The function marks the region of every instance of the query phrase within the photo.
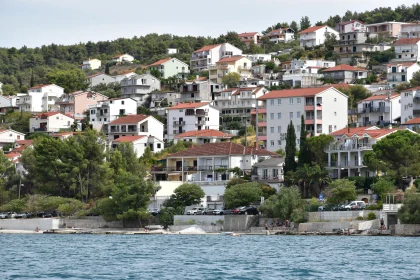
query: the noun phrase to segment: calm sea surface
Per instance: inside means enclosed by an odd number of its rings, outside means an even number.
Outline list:
[[[0,239],[0,279],[420,279],[420,238],[378,237],[317,236],[245,236],[237,237],[212,235],[17,235],[1,234]]]

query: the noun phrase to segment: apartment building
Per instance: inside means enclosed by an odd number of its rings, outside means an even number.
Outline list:
[[[106,125],[122,116],[127,115],[135,115],[137,112],[137,101],[131,98],[123,98],[115,98],[99,101],[94,105],[89,105],[88,107],[90,112],[89,117],[90,123],[92,127],[99,130],[103,129],[107,131]]]
[[[401,98],[400,94],[389,94],[385,95],[374,95],[361,101],[357,103],[358,113],[358,122],[360,126],[385,126],[399,122],[401,115]]]
[[[238,73],[242,79],[244,79],[252,77],[252,61],[248,58],[241,55],[236,55],[238,56],[234,56],[226,57],[221,59],[214,65],[209,65],[209,78],[212,83],[222,84],[222,80],[224,76],[230,73]]]
[[[405,23],[401,22],[383,22],[379,23],[367,24],[365,25],[366,29],[366,32],[377,35],[378,37],[391,38],[398,38],[402,27]]]
[[[178,102],[199,102],[212,101],[213,97],[212,96],[212,92],[213,86],[211,81],[207,79],[199,79],[192,81],[185,81],[180,87]]]
[[[219,130],[219,110],[216,108],[210,105],[210,102],[204,102],[192,103],[189,102],[185,103],[180,103],[174,106],[167,108],[167,133],[168,131],[167,140],[172,141],[176,135],[189,131],[198,130],[210,129]]]
[[[139,106],[143,104],[148,96],[148,94],[156,90],[159,91],[161,88],[161,83],[159,79],[150,74],[144,74],[140,75],[135,75],[128,77],[124,78],[121,82],[121,97],[131,98],[137,101]]]
[[[396,41],[393,46],[394,46],[396,57],[391,61],[396,62],[416,62],[420,61],[419,53],[420,39],[420,38],[403,38]]]
[[[224,57],[242,55],[242,51],[229,43],[219,44],[215,45],[205,46],[193,52],[190,61],[190,69],[193,71],[197,71],[208,70],[210,65],[215,65],[218,61]]]
[[[238,36],[243,43],[248,46],[253,42],[256,45],[260,43],[261,35],[259,32],[244,32],[246,33],[242,33],[238,34]]]
[[[399,36],[400,39],[405,38],[420,38],[420,22],[414,22],[412,23],[405,23],[401,25],[401,28]]]
[[[170,58],[170,57],[158,61],[152,64],[147,66],[149,70],[156,70],[160,73],[162,78],[167,79],[174,76],[178,77],[178,78],[183,80],[187,78],[190,73],[189,69],[189,65],[183,62],[176,58]]]
[[[85,114],[88,109],[90,105],[96,105],[98,101],[106,100],[108,97],[99,93],[90,91],[78,91],[67,94],[63,94],[56,102],[56,104],[59,108],[59,111],[64,114],[74,117],[76,119],[83,119],[86,114]]]
[[[300,32],[299,33],[300,37],[299,38],[301,47],[313,47],[324,44],[325,40],[327,34],[333,34],[338,38],[339,33],[335,30],[325,25],[326,26],[317,26],[311,27]]]
[[[401,91],[401,123],[406,123],[414,119],[420,118],[420,87],[413,87],[415,88],[411,88]]]
[[[336,63],[334,61],[314,60],[298,60],[294,59],[296,60],[291,61],[289,68],[285,70],[282,77],[283,83],[287,83],[292,87],[298,86],[302,88],[314,87],[322,85],[322,81],[320,80],[323,76],[319,71],[319,69],[324,68],[328,68],[335,67]]]
[[[416,62],[392,62],[387,65],[387,82],[390,87],[393,88],[397,86],[402,83],[406,83],[410,81],[413,77],[413,74],[418,71],[420,71],[420,67],[418,63]]]
[[[266,34],[266,36],[269,40],[270,42],[277,43],[286,43],[294,40],[295,32],[293,29],[289,28],[279,28],[281,29],[277,29],[273,30]]]
[[[297,139],[296,145],[299,146],[300,140],[300,136],[301,116],[304,115],[306,130],[316,136],[322,134],[329,134],[346,126],[348,122],[347,108],[348,110],[347,96],[333,87],[319,87],[317,88],[307,88],[284,90],[278,90],[272,91],[257,99],[264,103],[256,112],[256,118],[258,133],[258,141],[262,141],[264,147],[270,151],[276,151],[279,149],[285,149],[287,128],[291,120],[295,128]]]
[[[109,123],[107,129],[107,133],[109,141],[115,140],[121,137],[128,136],[153,136],[159,139],[163,139],[164,124],[162,123],[152,116],[144,115],[140,114],[131,115],[121,116],[114,120]]]
[[[20,111],[27,112],[42,112],[57,111],[58,107],[55,103],[64,93],[64,89],[61,87],[54,84],[42,85],[43,84],[28,88],[28,93],[19,95],[19,99],[17,99],[16,104]]]
[[[343,64],[342,64],[335,67],[333,67],[326,69],[322,71],[324,78],[332,79],[335,83],[342,82],[350,84],[354,84],[356,80],[364,78],[367,78],[368,74],[368,70],[362,68],[354,67],[349,65]]]

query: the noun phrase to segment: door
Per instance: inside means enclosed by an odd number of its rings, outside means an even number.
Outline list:
[[[182,171],[182,161],[176,161],[176,170],[178,171]]]

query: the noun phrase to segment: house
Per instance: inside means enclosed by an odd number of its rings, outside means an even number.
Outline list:
[[[267,39],[268,38],[270,42],[277,43],[286,43],[294,40],[295,31],[293,29],[289,28],[282,28],[274,30],[273,30],[266,34]]]
[[[387,82],[390,87],[395,87],[400,84],[409,82],[413,77],[413,74],[418,71],[420,71],[420,67],[418,63],[416,62],[392,62],[387,65]]]
[[[354,32],[360,32],[365,33],[366,31],[366,27],[364,22],[357,20],[351,20],[349,21],[341,22],[336,25],[336,31],[340,33],[340,35],[343,34]]]
[[[134,57],[128,54],[119,54],[112,57],[112,61],[118,63],[132,63],[134,61]]]
[[[396,55],[395,59],[391,60],[394,62],[416,62],[420,61],[419,53],[420,39],[420,38],[402,38],[398,40],[393,44],[395,51],[395,55]]]
[[[335,82],[341,82],[348,83],[350,84],[355,83],[356,80],[364,78],[367,78],[368,74],[368,70],[351,66],[346,64],[342,64],[335,67],[333,67],[323,70],[322,73],[324,74],[324,78],[333,80]]]
[[[88,76],[86,82],[88,83],[89,87],[90,88],[94,87],[98,85],[103,84],[107,85],[111,83],[116,83],[115,78],[104,73],[98,73],[96,74],[95,74]]]
[[[335,30],[327,26],[314,26],[299,32],[299,36],[300,44],[301,47],[313,47],[324,44],[326,37],[327,34],[334,35],[338,38],[339,33]]]
[[[161,87],[161,83],[159,79],[150,74],[144,74],[140,75],[135,75],[128,77],[124,78],[121,82],[121,97],[128,97],[132,98],[137,101],[139,106],[143,104],[148,96],[148,94],[154,91],[159,91]]]
[[[401,98],[400,94],[390,94],[386,95],[374,95],[365,99],[357,103],[358,113],[358,122],[360,126],[369,126],[373,125],[378,126],[386,126],[390,124],[394,124],[400,120],[401,116]]]
[[[66,115],[70,115],[76,119],[83,119],[86,114],[85,114],[88,109],[90,105],[96,105],[98,101],[106,100],[108,97],[99,93],[91,91],[78,91],[67,94],[63,94],[56,102],[56,106],[57,104],[60,112]]]
[[[180,103],[174,106],[167,108],[167,128],[168,133],[167,138],[170,142],[174,139],[176,135],[183,133],[187,131],[198,130],[210,129],[219,130],[219,117],[220,111],[216,108],[210,105],[210,102],[202,102],[192,103],[189,102],[185,103]]]
[[[214,106],[220,110],[222,118],[230,116],[240,117],[243,122],[250,124],[251,116],[251,112],[255,109],[257,105],[262,106],[263,102],[257,99],[265,95],[268,91],[264,86],[258,86],[260,87],[238,88],[231,88],[224,90],[218,95],[215,98]]]
[[[365,25],[366,29],[366,33],[367,32],[371,34],[375,34],[379,37],[386,38],[390,38],[394,39],[398,38],[399,35],[401,31],[402,26],[406,24],[402,22],[398,22],[392,21],[394,22],[383,22],[379,23],[367,24]]]
[[[269,62],[272,60],[272,55],[270,54],[246,54],[242,56],[249,58],[252,62],[252,63]]]
[[[248,78],[252,77],[252,61],[248,58],[241,55],[232,56],[223,58],[218,61],[215,65],[209,65],[209,78],[211,82],[215,83],[222,84],[222,78],[229,73],[238,73],[242,78]]]
[[[66,132],[61,132],[50,134],[50,136],[56,139],[64,140],[70,138],[68,137],[72,137],[76,135],[83,134],[83,132],[80,132],[68,131]]]
[[[122,81],[123,80],[127,78],[129,79],[130,78],[137,75],[136,73],[132,72],[124,72],[126,73],[121,73],[117,75],[113,76],[114,79],[116,83],[121,83]]]
[[[413,119],[415,119],[420,118],[420,87],[416,87],[407,89],[401,91],[401,123],[405,124]]]
[[[164,124],[162,123],[152,116],[139,114],[135,115],[122,116],[114,120],[108,124],[108,128],[107,133],[109,141],[115,140],[122,137],[129,136],[152,136],[158,139],[163,139]]]
[[[154,181],[158,181],[165,180],[170,181],[195,182],[201,184],[207,182],[225,182],[233,177],[233,173],[228,171],[234,168],[238,168],[244,172],[250,173],[253,165],[261,160],[278,156],[278,154],[252,147],[247,147],[230,142],[220,142],[216,143],[209,143],[192,147],[183,151],[172,154],[166,157],[166,166],[153,167],[151,172],[154,177]]]
[[[287,84],[293,87],[297,86],[303,88],[313,87],[322,85],[322,81],[320,79],[324,76],[318,71],[322,68],[328,68],[335,67],[336,63],[334,61],[316,60],[299,60],[295,59],[290,62],[290,66],[287,65],[284,72],[282,76],[282,80],[284,84]]]
[[[107,131],[106,125],[121,116],[128,115],[133,115],[137,113],[137,103],[134,99],[126,97],[119,98],[115,98],[99,101],[94,105],[89,105],[89,120],[92,127],[99,130],[103,129]]]
[[[256,181],[264,183],[269,185],[274,188],[276,188],[278,192],[280,185],[284,180],[284,175],[283,168],[285,163],[283,157],[272,157],[257,163],[252,166],[251,177],[252,181]]]
[[[13,96],[0,95],[0,114],[5,114],[10,111],[19,111],[19,107],[17,106],[16,105],[17,97],[18,99],[17,95]]]
[[[176,142],[180,141],[192,142],[191,143],[202,145],[201,144],[221,142],[230,140],[232,136],[231,134],[223,132],[218,130],[210,129],[204,129],[206,130],[201,130],[199,131],[195,130],[189,131],[176,135],[174,139],[174,143],[178,143]]]
[[[0,147],[2,150],[4,146],[8,144],[10,145],[10,148],[13,148],[14,144],[16,141],[25,140],[25,134],[11,129],[1,129],[0,132]]]
[[[231,56],[242,55],[242,51],[229,43],[224,43],[215,45],[205,46],[193,52],[190,61],[190,70],[198,72],[204,70],[208,70],[209,65],[215,65],[218,61],[224,57]]]
[[[80,66],[82,70],[95,70],[101,68],[101,61],[98,59],[93,58],[95,59],[90,59],[83,61],[83,62]]]
[[[238,34],[238,36],[243,43],[248,46],[253,42],[256,45],[260,43],[261,35],[260,33],[256,32],[244,32],[246,33],[242,33]]]
[[[416,21],[418,22],[406,23],[402,24],[401,27],[400,33],[398,38],[402,39],[403,38],[420,38],[420,22]]]
[[[287,128],[291,120],[295,128],[297,139],[297,148],[300,142],[301,116],[303,115],[307,132],[316,136],[322,134],[329,134],[346,126],[348,122],[347,109],[348,109],[347,96],[333,87],[319,87],[317,88],[307,88],[284,90],[274,90],[258,98],[259,101],[263,101],[263,105],[255,112],[258,128],[257,141],[262,141],[264,147],[273,152],[279,149],[285,149]]]
[[[210,80],[206,79],[199,79],[201,80],[187,81],[180,85],[180,90],[178,102],[197,102],[212,101],[212,96],[214,85]]]
[[[56,111],[59,109],[55,103],[64,93],[64,89],[63,88],[53,84],[43,85],[41,84],[28,89],[28,93],[20,95],[18,100],[16,102],[16,106],[19,107],[19,110],[25,112],[41,112]]]
[[[406,122],[402,123],[402,126],[405,128],[409,128],[407,129],[413,130],[417,132],[420,130],[420,117],[415,118],[411,119]]]
[[[170,54],[168,55],[173,54],[177,54],[178,53],[178,49],[174,48],[168,48],[167,50],[167,54]]]
[[[148,67],[150,71],[155,70],[156,70],[160,73],[162,78],[167,79],[170,77],[176,76],[178,78],[183,80],[187,78],[190,72],[189,69],[189,65],[183,62],[176,58],[170,58],[170,57],[158,61],[152,64],[147,66]]]
[[[43,113],[39,113],[31,116],[29,126],[30,132],[58,132],[61,130],[70,130],[75,121],[75,119],[71,117],[58,112],[47,112]]]
[[[149,94],[151,99],[150,108],[164,108],[176,104],[177,101],[180,100],[181,95],[179,92],[169,91],[153,91],[153,92]]]
[[[367,127],[360,127],[344,128],[329,134],[334,137],[334,142],[324,150],[328,155],[328,164],[326,168],[330,170],[330,175],[332,179],[337,179],[354,176],[372,177],[376,176],[375,172],[368,170],[366,165],[364,163],[363,158],[366,153],[372,150],[372,146],[389,135],[399,130],[398,128],[379,128],[375,126],[371,126]]]
[[[164,148],[164,142],[161,140],[153,136],[139,135],[135,135],[137,136],[123,136],[114,140],[112,140],[112,148],[116,148],[120,143],[132,143],[135,152],[138,158],[142,156],[147,147],[149,147],[152,152],[156,153],[162,151]]]

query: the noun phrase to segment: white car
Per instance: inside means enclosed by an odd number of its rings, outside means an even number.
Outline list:
[[[197,208],[195,207],[193,208],[189,210],[188,210],[186,214],[189,215],[196,215],[198,210],[202,211],[205,209],[203,208]]]
[[[356,210],[360,207],[359,206],[365,205],[365,202],[363,201],[353,201],[351,202],[343,208],[345,208],[345,210]]]

